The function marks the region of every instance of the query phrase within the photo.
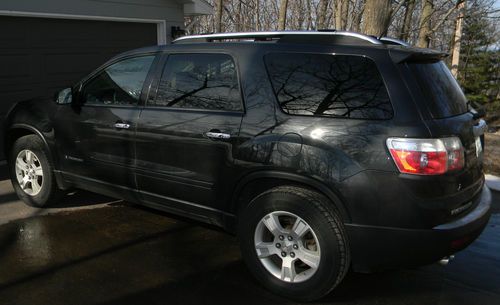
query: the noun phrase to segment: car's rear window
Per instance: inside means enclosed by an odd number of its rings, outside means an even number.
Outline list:
[[[467,102],[466,98],[457,82],[443,61],[431,63],[424,63],[420,62],[410,63],[408,65],[414,76],[424,97],[424,102],[434,118],[444,118],[459,115],[468,111]]]
[[[265,60],[274,90],[282,110],[288,114],[314,116],[320,116],[341,117],[355,119],[390,119],[393,115],[393,109],[383,80],[374,62],[370,59],[360,56],[317,54],[280,53],[272,53],[265,56]]]

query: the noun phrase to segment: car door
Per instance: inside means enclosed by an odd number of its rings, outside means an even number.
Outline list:
[[[219,209],[225,193],[224,181],[232,176],[233,166],[233,150],[238,141],[240,124],[244,113],[236,66],[232,56],[225,54],[171,54],[166,56],[164,67],[156,90],[152,90],[145,107],[140,116],[137,131],[137,184],[145,202],[161,203],[184,209],[192,203]]]
[[[121,187],[135,189],[136,185],[133,171],[135,156],[135,130],[140,111],[139,104],[143,87],[149,71],[155,58],[154,54],[130,57],[111,64],[100,71],[84,82],[76,94],[77,99],[69,106],[62,107],[57,114],[57,144],[62,161],[61,167],[66,177],[74,181],[101,185],[106,184]]]

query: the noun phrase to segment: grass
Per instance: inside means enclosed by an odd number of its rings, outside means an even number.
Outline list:
[[[484,164],[484,172],[495,175],[500,176],[500,131],[495,133],[486,133],[485,136]]]

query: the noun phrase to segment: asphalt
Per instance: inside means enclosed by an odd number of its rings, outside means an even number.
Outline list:
[[[52,305],[103,304],[218,304],[296,304],[270,293],[252,278],[241,259],[236,239],[216,228],[123,202],[84,192],[77,192],[63,200],[57,208],[48,211],[26,207],[17,200],[8,181],[1,181],[0,186],[0,295],[0,304],[48,304]],[[331,294],[315,304],[430,304],[477,305],[500,304],[500,193],[494,192],[494,213],[485,231],[469,248],[456,254],[455,260],[445,267],[435,264],[413,269],[406,269],[375,274],[349,274],[343,283]]]

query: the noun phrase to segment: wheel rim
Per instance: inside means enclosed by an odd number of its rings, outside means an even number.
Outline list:
[[[42,189],[43,183],[43,171],[42,166],[39,159],[33,151],[25,149],[27,150],[23,150],[17,155],[15,163],[15,171],[18,183],[22,190],[27,194],[33,196],[37,195]]]
[[[292,213],[283,211],[275,211],[264,216],[258,224],[255,230],[254,243],[258,258],[265,268],[273,275],[284,282],[295,283],[306,281],[318,270],[320,263],[320,245],[316,236],[310,225],[298,216]]]

